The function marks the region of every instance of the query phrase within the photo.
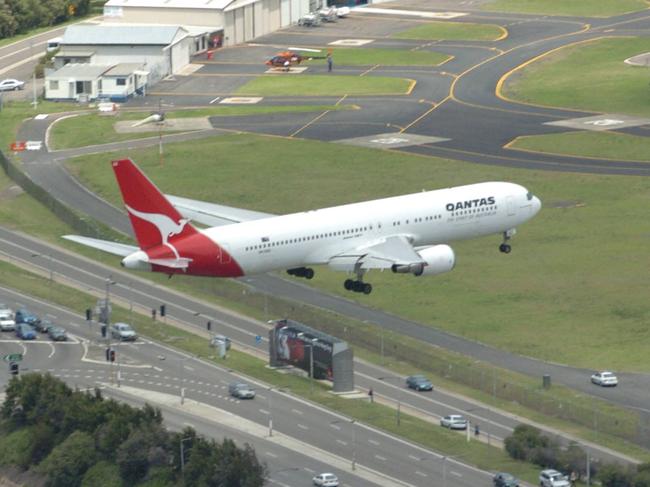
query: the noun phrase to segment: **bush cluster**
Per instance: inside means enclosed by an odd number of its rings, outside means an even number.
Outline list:
[[[6,391],[6,398],[0,411],[0,463],[32,470],[46,477],[48,486],[56,487],[99,486],[135,486],[140,484],[155,485],[160,487],[182,485],[180,450],[181,438],[184,446],[184,485],[212,487],[262,487],[266,476],[266,466],[258,461],[254,451],[248,444],[241,448],[228,438],[220,442],[203,438],[189,427],[179,433],[168,432],[163,426],[161,411],[148,405],[140,409],[103,398],[99,389],[92,393],[73,390],[61,381],[49,375],[30,374],[12,379]]]
[[[512,435],[505,439],[505,449],[512,458],[533,463],[543,468],[552,468],[562,472],[575,472],[580,480],[585,477],[587,468],[587,457],[584,450],[574,443],[565,448],[546,436],[542,435],[539,429],[528,425],[518,425]],[[592,479],[597,478],[603,487],[650,487],[650,463],[642,464],[635,468],[622,466],[618,464],[602,464],[592,461],[590,465],[590,474]]]
[[[88,14],[91,0],[0,0],[0,38],[11,37],[35,28],[55,25],[74,17],[82,17]]]

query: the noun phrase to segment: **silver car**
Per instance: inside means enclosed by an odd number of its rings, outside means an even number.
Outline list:
[[[14,79],[7,79],[0,81],[0,91],[6,91],[23,90],[25,83],[21,81]]]
[[[134,341],[137,339],[137,335],[135,331],[126,323],[118,322],[111,326],[111,334],[113,338],[118,339],[122,341]]]
[[[255,392],[249,384],[241,382],[234,382],[229,385],[229,391],[230,395],[239,399],[253,399],[255,396]]]
[[[440,419],[440,425],[449,429],[464,430],[468,428],[468,423],[466,419],[461,415],[451,414],[453,415],[448,415]]]

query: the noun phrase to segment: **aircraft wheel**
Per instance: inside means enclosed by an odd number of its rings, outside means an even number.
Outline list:
[[[367,295],[369,295],[372,291],[372,285],[369,283],[364,283],[363,286],[363,293]]]
[[[310,268],[306,268],[304,272],[304,277],[308,280],[313,278],[315,273],[314,274],[314,270]]]
[[[499,250],[503,253],[507,254],[511,252],[511,246],[508,244],[501,244],[499,248]]]
[[[346,279],[344,282],[344,288],[349,291],[350,291],[353,289],[354,285],[354,281],[351,279]]]
[[[353,281],[353,291],[358,293],[363,291],[363,282],[361,281]]]

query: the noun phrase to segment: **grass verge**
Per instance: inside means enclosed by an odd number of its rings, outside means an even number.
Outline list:
[[[343,76],[333,75],[329,76],[317,75],[293,76],[266,75],[255,78],[237,89],[237,95],[256,96],[327,96],[360,95],[389,95],[406,94],[410,88],[413,82],[407,79],[390,77],[370,76],[361,77],[357,76]]]
[[[506,80],[503,94],[512,99],[523,102],[607,113],[620,113],[650,116],[650,105],[640,101],[648,98],[648,75],[647,68],[643,66],[632,66],[624,63],[625,59],[650,51],[650,37],[614,38],[596,40],[565,47],[552,53],[529,65],[512,77]]]
[[[155,125],[150,126],[152,131],[148,133],[137,132],[131,133],[116,133],[113,125],[120,120],[142,120],[149,112],[135,111],[122,111],[116,116],[104,116],[91,112],[59,121],[52,128],[50,132],[50,147],[56,150],[81,147],[102,143],[106,143],[137,139],[158,135]],[[328,110],[339,110],[354,109],[354,105],[306,105],[284,106],[263,105],[259,106],[222,106],[190,110],[177,110],[166,112],[167,119],[196,117],[262,115],[284,113],[317,112]],[[163,132],[167,135],[173,132]]]
[[[352,48],[334,48],[332,51],[332,57],[335,67],[339,65],[344,66],[360,65],[409,66],[438,66],[449,60],[452,56],[436,52],[424,51],[417,51],[398,49]],[[325,64],[327,59],[315,59],[308,61],[310,64]]]
[[[598,17],[607,17],[646,9],[648,7],[647,3],[642,0],[583,0],[577,1],[555,0],[497,0],[481,5],[484,10],[519,13],[571,16]]]
[[[392,36],[393,38],[404,39],[429,40],[452,40],[475,41],[494,41],[499,40],[507,35],[507,31],[502,27],[492,24],[484,24],[457,22],[449,22],[436,21],[432,22],[427,22],[397,33]]]
[[[604,132],[584,131],[519,137],[509,144],[508,148],[512,149],[562,155],[631,161],[650,162],[650,138],[615,132]]]

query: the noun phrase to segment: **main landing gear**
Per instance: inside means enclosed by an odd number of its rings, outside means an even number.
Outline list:
[[[309,280],[313,278],[315,274],[313,269],[304,267],[300,267],[298,268],[288,269],[287,272],[288,274],[293,276],[305,278]]]
[[[503,242],[499,247],[500,252],[507,254],[511,252],[512,249],[510,244],[506,243],[516,234],[516,229],[513,228],[504,232],[503,233]]]
[[[354,292],[363,293],[367,295],[372,292],[372,286],[370,283],[366,283],[360,280],[345,279],[344,286],[346,290],[352,291]]]

